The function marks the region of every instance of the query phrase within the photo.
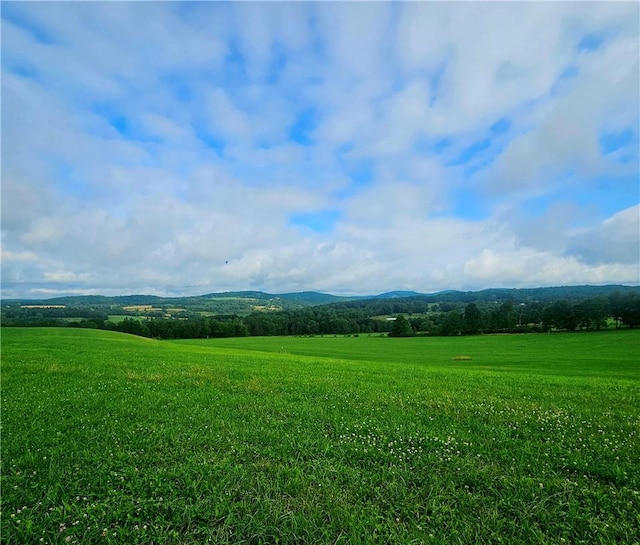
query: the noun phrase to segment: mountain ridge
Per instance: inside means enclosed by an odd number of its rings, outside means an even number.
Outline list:
[[[583,285],[552,286],[529,288],[488,288],[474,291],[446,290],[435,292],[419,292],[411,290],[396,290],[370,295],[336,295],[324,292],[309,290],[296,292],[274,293],[252,290],[215,292],[191,296],[162,296],[141,294],[108,296],[102,295],[72,295],[47,298],[20,298],[4,299],[3,303],[22,303],[47,305],[66,304],[104,305],[111,304],[144,305],[196,302],[211,300],[238,299],[276,300],[296,302],[304,306],[308,306],[374,299],[387,299],[432,298],[440,300],[453,300],[457,301],[523,299],[539,298],[545,300],[556,298],[581,298],[605,295],[617,291],[626,292],[640,289],[640,285],[609,284],[599,285]]]

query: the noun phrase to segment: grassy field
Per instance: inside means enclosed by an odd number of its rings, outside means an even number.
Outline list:
[[[393,339],[381,337],[257,338],[162,342],[105,331],[7,328],[2,330],[2,452],[1,541],[5,544],[48,543],[215,544],[233,543],[562,544],[635,544],[640,542],[640,331],[539,335]]]
[[[147,316],[125,315],[109,315],[108,317],[109,321],[116,323],[120,323],[122,322],[126,319],[132,319],[141,321],[145,321],[149,319]]]

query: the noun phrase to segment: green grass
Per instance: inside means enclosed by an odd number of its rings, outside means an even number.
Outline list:
[[[145,321],[149,318],[145,315],[109,315],[108,318],[109,321],[115,323],[120,323],[127,319],[132,319],[140,321]]]
[[[640,331],[577,334],[395,339],[381,337],[257,338],[162,342],[105,331],[7,328],[2,330],[2,543],[272,543],[579,544],[640,543],[640,412]]]
[[[178,340],[172,342],[197,346],[227,348],[315,357],[406,364],[414,367],[443,368],[450,369],[457,367],[466,370],[514,371],[572,376],[579,375],[591,375],[603,377],[640,378],[640,331],[619,330],[598,332],[504,335],[466,336],[454,338],[446,337],[389,338],[375,334],[355,337],[332,336],[312,337],[255,337],[245,338]],[[452,358],[463,355],[472,357],[474,362],[451,362]]]

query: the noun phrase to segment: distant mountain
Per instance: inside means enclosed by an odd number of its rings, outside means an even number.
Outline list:
[[[416,292],[395,291],[370,297],[365,297],[331,304],[338,309],[342,308],[363,309],[370,307],[394,309],[379,314],[399,313],[407,310],[399,310],[430,303],[464,304],[475,302],[496,303],[510,301],[517,303],[547,303],[559,300],[564,300],[577,302],[586,299],[607,296],[615,292],[625,293],[634,292],[640,292],[640,286],[613,285],[599,286],[586,286],[568,286],[518,289],[496,288],[477,291],[463,291],[449,290],[427,294],[415,294]],[[406,292],[414,295],[403,296]]]
[[[417,296],[422,296],[427,294],[413,291],[408,291],[399,290],[393,291],[383,293],[370,298],[384,299],[389,298],[403,298]],[[368,296],[364,298],[369,298]]]
[[[463,303],[483,301],[488,302],[498,302],[510,300],[516,302],[548,302],[562,299],[577,300],[608,295],[616,291],[623,293],[640,290],[640,286],[613,285],[597,286],[584,285],[517,289],[494,288],[477,291],[462,291],[450,290],[427,294],[405,290],[397,290],[369,296],[340,296],[312,291],[274,294],[258,291],[235,291],[211,293],[197,296],[177,297],[164,297],[148,295],[100,296],[102,295],[68,296],[37,300],[27,299],[4,300],[2,305],[63,305],[71,307],[88,307],[114,313],[113,307],[140,306],[147,305],[163,308],[180,308],[186,311],[203,312],[215,314],[234,314],[245,315],[257,310],[269,311],[297,309],[328,304],[361,307],[368,301],[393,300],[398,303],[411,300],[432,302]]]
[[[180,299],[189,299],[194,298],[207,299],[230,298],[262,299],[277,297],[274,295],[259,291],[248,291],[239,291],[217,292],[207,294],[199,296],[187,297],[180,297]]]
[[[355,297],[338,296],[314,291],[293,292],[289,293],[271,294],[259,291],[233,291],[227,292],[212,293],[198,297],[205,299],[213,299],[232,298],[241,299],[264,300],[272,301],[277,300],[303,306],[312,306],[351,300]]]
[[[427,296],[439,301],[463,302],[482,301],[505,301],[509,300],[523,302],[547,302],[561,299],[572,300],[578,300],[609,295],[616,291],[623,293],[631,291],[638,291],[639,286],[614,285],[595,286],[585,285],[579,286],[566,286],[531,288],[492,288],[473,292],[451,291],[438,292]]]
[[[80,296],[68,296],[37,300],[27,299],[6,300],[2,302],[3,307],[14,305],[45,306],[58,305],[77,308],[87,308],[113,314],[117,314],[123,311],[138,311],[125,307],[151,306],[155,309],[162,309],[168,312],[190,312],[214,314],[231,314],[246,315],[256,310],[263,311],[294,310],[308,307],[353,300],[354,298],[309,291],[291,293],[271,294],[259,291],[227,291],[196,296],[178,297],[164,297],[149,295],[105,296],[94,295]],[[138,312],[145,312],[143,308]]]
[[[294,301],[310,305],[321,305],[331,303],[356,299],[357,297],[338,296],[319,292],[309,291],[280,294],[277,297],[285,300]]]
[[[97,305],[145,305],[154,304],[160,301],[166,300],[166,298],[150,295],[105,296],[99,295],[75,295],[73,296],[64,296],[39,300],[30,300],[19,299],[14,301],[28,302],[31,304],[68,305],[66,306],[84,305],[88,306]]]

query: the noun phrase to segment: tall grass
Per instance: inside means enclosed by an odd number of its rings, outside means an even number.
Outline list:
[[[166,343],[103,331],[52,329],[9,329],[2,332],[2,543],[399,543],[601,543],[640,543],[639,334],[634,332],[441,339],[333,338],[258,338]],[[462,354],[473,360],[451,360]]]

